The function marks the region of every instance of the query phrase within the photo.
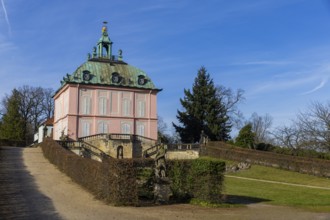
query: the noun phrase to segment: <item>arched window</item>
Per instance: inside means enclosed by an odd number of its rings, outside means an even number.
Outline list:
[[[85,136],[89,136],[90,134],[90,126],[91,128],[90,124],[91,126],[90,122],[86,121],[83,121],[82,124],[82,134],[83,138]]]
[[[145,117],[145,107],[146,109],[145,105],[145,101],[143,100],[138,100],[137,106],[138,110],[137,108],[138,112],[138,117]]]
[[[92,92],[94,91],[86,89],[82,88],[81,90],[80,88],[80,101],[79,99],[80,107],[79,113],[82,114],[88,115],[92,113]]]
[[[122,102],[122,112],[123,116],[130,116],[131,112],[130,110],[131,106],[130,104],[130,100],[126,98],[124,98]]]
[[[128,123],[122,123],[121,126],[121,133],[124,134],[131,134],[131,125]]]
[[[107,98],[105,97],[99,97],[98,102],[99,100],[98,110],[99,108],[99,114],[102,115],[106,115],[107,113]]]
[[[87,96],[82,96],[82,114],[90,114],[91,112],[91,97]]]
[[[141,123],[138,123],[137,126],[137,135],[141,136],[145,136],[145,125]]]
[[[98,124],[98,131],[99,135],[101,133],[108,133],[108,123],[105,121],[100,121]]]

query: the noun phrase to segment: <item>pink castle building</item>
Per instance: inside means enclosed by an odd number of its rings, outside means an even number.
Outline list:
[[[129,134],[143,136],[152,139],[157,140],[157,93],[162,90],[157,89],[145,72],[124,62],[122,58],[122,52],[120,49],[117,57],[112,54],[112,43],[108,35],[107,28],[105,25],[102,29],[102,35],[93,51],[92,55],[89,54],[87,61],[80,66],[71,75],[67,74],[61,82],[61,86],[54,95],[55,107],[53,136],[55,140],[59,140],[62,135],[67,135],[70,139],[77,140],[78,138],[102,133],[106,133]]]

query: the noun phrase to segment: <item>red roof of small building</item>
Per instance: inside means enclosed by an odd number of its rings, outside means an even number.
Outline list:
[[[54,117],[47,119],[43,124],[47,126],[53,126],[54,122]]]

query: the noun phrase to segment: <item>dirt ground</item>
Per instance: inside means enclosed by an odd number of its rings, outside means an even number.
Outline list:
[[[90,219],[128,219],[132,220],[137,219],[203,219],[211,220],[215,219],[246,220],[282,220],[291,219],[308,220],[322,219],[330,220],[330,213],[312,213],[288,207],[272,206],[258,202],[254,203],[249,203],[246,207],[236,208],[206,208],[185,204],[171,205],[148,207],[115,207],[107,205],[100,201],[94,199],[92,195],[73,182],[58,170],[43,157],[42,152],[40,148],[26,148],[0,147],[0,219]]]

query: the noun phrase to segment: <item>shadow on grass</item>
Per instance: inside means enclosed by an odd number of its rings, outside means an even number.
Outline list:
[[[246,205],[258,203],[271,201],[271,200],[259,198],[253,197],[244,196],[232,195],[224,195],[223,200],[224,198],[224,202],[229,204]]]
[[[253,204],[272,201],[271,200],[260,198],[246,196],[230,195],[222,195],[221,202],[219,203],[209,203],[205,206],[213,207],[211,206],[218,207],[227,207],[227,204],[229,208],[232,205],[238,205],[238,207]],[[182,199],[178,200],[179,199],[173,199],[173,198],[167,203],[161,204],[163,203],[155,203],[153,199],[147,198],[139,198],[139,205],[137,206],[146,207],[164,205],[186,204],[195,204],[201,205],[203,202],[197,199],[189,198]]]
[[[60,215],[56,211],[50,198],[46,196],[39,191],[34,179],[27,170],[24,164],[22,155],[24,148],[8,147],[0,147],[0,219],[47,219],[54,220],[61,219]]]

